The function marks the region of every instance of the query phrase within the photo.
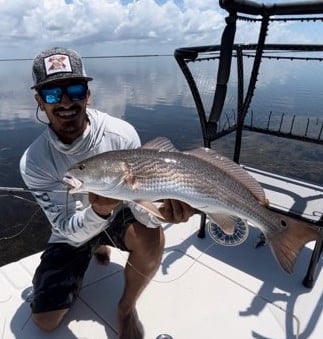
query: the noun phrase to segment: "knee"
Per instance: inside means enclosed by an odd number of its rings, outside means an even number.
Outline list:
[[[148,237],[144,237],[141,239],[142,241],[141,245],[146,253],[148,255],[152,257],[159,257],[163,252],[165,244],[165,240],[164,233],[162,227],[155,228],[157,229],[146,228],[148,235]]]
[[[38,327],[42,330],[47,332],[51,332],[55,330],[59,325],[59,323],[55,321],[50,320],[42,319],[38,317],[33,315],[32,319],[37,326]]]
[[[148,228],[141,224],[137,223],[133,225],[130,231],[126,236],[127,243],[126,244],[128,248],[132,251],[142,251],[146,258],[150,258],[152,259],[156,258],[160,258],[162,254],[164,249],[165,241],[164,233],[162,227],[154,228]]]
[[[58,328],[63,319],[64,315],[66,314],[68,310],[61,310],[57,311],[53,311],[42,313],[32,314],[32,318],[35,324],[42,330],[47,332],[51,332]]]
[[[154,230],[154,235],[148,240],[145,239],[141,244],[142,248],[143,254],[147,260],[147,264],[148,263],[150,262],[151,266],[155,267],[155,266],[160,264],[162,257],[165,243],[164,234],[164,233],[159,230]]]

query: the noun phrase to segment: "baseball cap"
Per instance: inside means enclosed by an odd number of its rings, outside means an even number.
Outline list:
[[[32,89],[38,88],[42,86],[59,80],[72,79],[77,79],[89,81],[93,80],[93,78],[87,76],[84,67],[81,56],[76,51],[69,49],[59,47],[55,47],[50,49],[45,50],[35,57],[33,62],[32,73],[34,84],[31,88]]]

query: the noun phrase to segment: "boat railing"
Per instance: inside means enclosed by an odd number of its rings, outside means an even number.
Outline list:
[[[323,21],[323,1],[300,1],[265,4],[254,1],[240,0],[219,0],[220,6],[229,13],[225,20],[226,24],[223,31],[220,44],[179,48],[175,50],[174,56],[188,83],[198,114],[202,132],[204,147],[211,147],[212,142],[230,133],[235,132],[235,141],[233,159],[236,163],[240,162],[241,147],[243,131],[247,130],[253,132],[265,134],[322,145],[323,141],[323,124],[322,117],[305,118],[296,126],[295,121],[300,118],[295,115],[287,116],[284,112],[273,120],[273,112],[268,112],[265,124],[259,125],[255,120],[255,115],[250,106],[255,92],[260,70],[261,63],[264,59],[285,60],[323,61],[323,44],[267,44],[266,40],[270,24],[275,21],[297,21],[314,23]],[[196,80],[190,68],[191,64],[213,60],[217,62],[216,78],[212,97],[212,102],[208,111],[203,100]],[[248,44],[235,42],[238,21],[258,24],[259,30],[257,42]],[[236,112],[229,117],[224,108],[232,66],[232,59],[236,59],[236,76],[237,80],[236,105]],[[318,240],[315,245],[310,265],[303,284],[308,287],[313,287],[315,269],[323,250],[323,240]],[[206,216],[202,214],[199,237],[205,237],[205,228]],[[308,220],[322,230],[323,218]],[[303,218],[302,214],[294,211],[287,212],[295,218]],[[247,58],[252,61],[247,74],[244,65]],[[322,208],[319,213],[323,214]]]

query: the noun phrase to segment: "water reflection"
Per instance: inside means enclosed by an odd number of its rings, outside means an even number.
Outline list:
[[[143,141],[150,139],[158,135],[170,137],[176,145],[183,149],[202,145],[201,131],[193,100],[184,77],[172,55],[155,57],[109,58],[89,58],[85,60],[88,74],[94,78],[90,85],[92,96],[92,106],[128,121],[135,125]],[[268,126],[268,113],[272,112],[270,124],[278,128],[281,123],[281,114],[285,115],[281,130],[290,130],[292,116],[296,115],[293,131],[304,135],[308,116],[315,116],[307,131],[308,135],[319,135],[321,125],[323,120],[320,109],[323,96],[320,85],[323,81],[323,76],[319,62],[312,62],[309,68],[307,61],[289,61],[263,60],[261,67],[261,72],[251,107],[253,123],[263,127]],[[10,157],[19,157],[22,151],[39,132],[43,127],[35,118],[36,104],[33,97],[31,73],[32,60],[4,61],[0,64],[3,81],[0,85],[0,128],[1,134],[0,154],[1,164],[0,173],[3,172],[3,165],[8,156],[2,149],[10,147]],[[215,87],[217,62],[194,63],[190,65],[207,112],[210,108]],[[252,146],[254,142],[267,144],[267,137],[257,135],[251,136],[245,134],[244,159],[252,158],[263,164],[275,154],[273,144],[278,145],[281,141],[274,138],[266,145],[264,153]],[[285,156],[284,163],[301,161],[299,167],[303,168],[303,161],[300,157],[306,157],[307,161],[322,162],[322,150],[296,143],[292,143],[294,150],[292,158]],[[228,86],[228,93],[224,109],[227,115],[221,123],[226,123],[227,117],[233,122],[236,108],[236,88],[235,63]],[[226,153],[231,153],[233,146],[231,137],[215,143]],[[249,73],[251,63],[245,62],[245,74]],[[13,147],[14,139],[19,139],[19,147]],[[40,113],[40,118],[46,122],[45,113]],[[323,182],[319,176],[314,180]],[[249,113],[247,121],[252,119]],[[279,165],[277,170],[284,166]],[[314,148],[316,153],[310,151]],[[9,186],[11,182],[6,181]]]
[[[90,85],[92,96],[92,106],[128,121],[136,127],[143,142],[158,136],[168,136],[180,150],[202,145],[201,129],[192,97],[185,79],[173,57],[164,57],[85,59],[87,73],[94,78]],[[36,105],[33,97],[31,73],[32,60],[0,62],[2,80],[0,87],[0,186],[19,187],[23,186],[18,167],[19,159],[25,149],[40,133],[44,127],[35,117]],[[272,123],[277,124],[282,113],[298,116],[297,128],[302,129],[307,117],[313,115],[317,117],[318,127],[322,120],[321,105],[323,97],[322,89],[323,77],[319,63],[313,63],[310,68],[304,66],[304,62],[289,62],[280,63],[263,61],[261,68],[261,74],[251,107],[254,113],[254,122],[266,126],[268,112],[273,111]],[[305,179],[323,184],[322,162],[323,154],[322,146],[308,144],[249,133],[244,133],[241,162],[268,170]],[[1,229],[5,230],[12,225],[23,224],[35,211],[35,207],[30,207],[29,203],[8,198],[0,197]],[[215,86],[216,62],[193,64],[193,71],[207,111],[210,109]],[[34,251],[41,250],[49,230],[47,222],[41,215],[33,220],[27,232],[16,239],[20,244],[23,238],[27,243],[31,233],[37,238],[37,247],[32,247]],[[232,120],[236,106],[236,91],[237,83],[233,66],[233,72],[228,85],[228,93],[224,110]],[[228,156],[232,156],[234,136],[233,134],[215,142],[213,146]],[[13,250],[12,242],[0,241],[1,252],[7,254],[0,265],[17,258]],[[44,115],[40,114],[41,120],[47,120]],[[26,255],[26,250],[22,250],[21,256]],[[251,66],[246,63],[246,71]],[[16,210],[22,211],[19,217]],[[35,246],[28,243],[28,248]],[[0,231],[0,239],[4,235]],[[314,127],[313,133],[317,133]]]

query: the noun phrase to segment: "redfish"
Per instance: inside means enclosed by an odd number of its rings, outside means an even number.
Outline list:
[[[166,199],[176,199],[184,202],[196,209],[203,212],[226,233],[232,233],[237,219],[245,220],[251,225],[260,229],[264,235],[279,263],[286,272],[291,273],[296,259],[300,251],[307,242],[319,239],[320,234],[312,225],[274,212],[268,208],[268,202],[261,186],[249,173],[240,166],[212,149],[202,148],[182,152],[178,151],[167,138],[157,138],[137,149],[110,151],[95,156],[76,164],[68,170],[64,178],[65,182],[72,186],[70,193],[78,193],[91,192],[101,196],[139,203],[154,214],[158,215],[158,209],[150,202]]]

